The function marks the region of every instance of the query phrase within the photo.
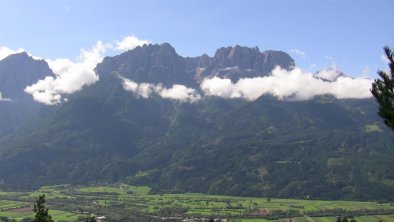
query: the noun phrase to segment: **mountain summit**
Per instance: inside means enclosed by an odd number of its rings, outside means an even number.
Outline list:
[[[4,96],[13,100],[13,101],[18,100],[22,97],[26,97],[25,96],[24,90],[26,86],[31,85],[39,80],[44,78],[50,75],[54,75],[52,71],[44,60],[38,60],[34,59],[25,52],[20,53],[14,54],[7,57],[0,61],[0,91]]]
[[[229,78],[235,82],[240,78],[262,76],[268,75],[274,67],[279,66],[284,69],[290,69],[295,66],[294,61],[287,53],[279,51],[266,51],[261,53],[257,47],[251,48],[238,46],[222,48],[218,49],[213,57],[204,54],[198,57],[183,57],[178,55],[173,47],[167,43],[162,44],[148,45],[142,46],[113,57],[106,57],[102,63],[97,66],[97,72],[101,73],[116,72],[127,78],[137,82],[161,83],[166,86],[170,86],[174,84],[182,84],[188,86],[194,86],[201,82],[204,78],[216,76],[224,78]]]
[[[25,87],[34,83],[48,75],[54,75],[52,71],[44,60],[38,60],[34,59],[25,52],[14,54],[7,57],[0,61],[0,92],[2,97],[9,99],[9,102],[0,102],[0,138],[15,131],[18,127],[31,117],[36,114],[42,105],[34,101],[31,96],[24,92]]]
[[[217,50],[214,57],[210,59],[209,64],[205,67],[200,67],[204,69],[202,77],[211,77],[216,76],[230,79],[234,82],[241,78],[263,76],[268,75],[276,66],[280,66],[283,69],[292,69],[295,65],[294,61],[287,53],[279,51],[268,50],[261,53],[258,47],[250,48],[237,45],[233,47],[224,47]]]

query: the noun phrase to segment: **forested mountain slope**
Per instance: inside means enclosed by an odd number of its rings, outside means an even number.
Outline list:
[[[261,53],[256,48],[232,47],[219,49],[214,57],[204,56],[192,58],[180,57],[170,45],[165,44],[140,47],[115,57],[108,57],[96,68],[100,81],[70,96],[69,101],[52,107],[45,107],[13,134],[0,140],[0,175],[2,187],[29,188],[42,185],[67,183],[112,182],[121,181],[152,186],[155,192],[196,192],[238,195],[338,199],[392,199],[394,195],[394,136],[382,125],[377,113],[377,106],[372,99],[337,99],[330,95],[317,96],[310,100],[298,101],[279,100],[275,97],[265,95],[253,101],[220,98],[213,96],[204,97],[195,102],[182,102],[163,98],[155,94],[145,99],[126,91],[119,75],[137,82],[146,82],[165,85],[183,84],[189,87],[197,86],[204,77],[217,76],[227,77],[235,81],[240,78],[268,74],[276,64],[290,70],[295,63],[286,53],[273,51]]]

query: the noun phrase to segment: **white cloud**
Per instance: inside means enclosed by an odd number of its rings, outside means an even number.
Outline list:
[[[240,79],[237,83],[232,83],[230,79],[223,79],[218,77],[214,77],[210,79],[204,79],[200,86],[204,96],[216,96],[224,98],[241,98],[246,100],[253,101],[263,95],[268,94],[272,95],[281,100],[308,100],[318,95],[331,94],[340,99],[354,98],[359,99],[371,97],[370,88],[372,80],[365,78],[354,78],[336,75],[332,82],[326,81],[318,78],[313,75],[298,68],[288,71],[277,67],[272,71],[272,75],[263,77],[246,78]],[[133,81],[119,76],[122,80],[124,89],[130,91],[143,98],[148,98],[153,94],[166,98],[183,102],[195,102],[203,97],[194,89],[181,85],[174,85],[170,88],[164,88],[161,84],[137,83]],[[332,73],[333,70],[328,69],[325,73]]]
[[[314,75],[317,78],[330,81],[334,81],[340,77],[341,75],[341,74],[337,69],[333,68],[328,68],[330,69],[325,69],[320,71]]]
[[[129,91],[139,94],[138,92],[139,84],[137,84],[137,83],[126,78],[124,78],[120,76],[117,76],[122,79],[122,83],[123,87],[126,91]]]
[[[236,85],[232,83],[230,79],[224,79],[217,77],[215,77],[211,79],[204,79],[200,86],[200,87],[206,95],[210,96],[212,95],[221,97],[226,98],[237,98],[241,97],[241,95]]]
[[[138,39],[138,38],[132,35],[133,36],[127,36],[122,39],[124,40],[118,41],[116,43],[116,49],[121,50],[130,50],[135,48],[138,46],[142,46],[151,42],[147,40]]]
[[[62,96],[65,94],[70,94],[80,90],[86,85],[90,85],[99,80],[99,78],[94,71],[95,66],[102,61],[107,49],[115,49],[113,45],[109,44],[105,44],[99,41],[89,50],[81,49],[80,56],[76,62],[66,58],[53,59],[45,59],[49,66],[55,74],[55,76],[48,76],[32,85],[25,88],[25,92],[31,94],[35,100],[41,103],[49,105],[57,104],[63,101],[67,101],[67,99]],[[127,36],[121,41],[116,41],[116,50],[126,50],[134,48],[137,46],[151,43],[146,40],[141,40],[134,36]],[[0,57],[3,53],[5,55],[16,52],[4,47],[0,49]],[[140,90],[150,90],[142,85]],[[33,58],[38,59],[40,58],[33,56]],[[148,92],[144,93],[147,95]]]
[[[25,88],[25,92],[31,94],[36,101],[49,105],[59,104],[62,100],[62,94],[70,94],[82,89],[83,86],[92,84],[99,80],[99,78],[94,71],[97,63],[101,62],[108,46],[99,41],[93,46],[91,50],[86,50],[82,49],[80,55],[79,62],[74,62],[68,59],[64,59],[46,60],[49,66],[55,74],[55,77],[49,76],[42,80],[40,80],[36,83]]]
[[[198,101],[201,97],[196,91],[195,89],[190,88],[183,85],[176,84],[171,87],[173,88],[160,88],[157,92],[162,98],[166,98],[183,102],[194,102]]]
[[[294,49],[290,50],[290,51],[299,56],[302,58],[305,58],[306,57],[306,53],[305,52],[298,49]]]
[[[152,84],[146,83],[141,83],[140,85],[139,83],[137,94],[142,97],[145,98],[149,98],[152,93],[153,91],[154,93],[155,89],[156,86]]]
[[[352,98],[359,99],[372,97],[372,94],[370,92],[371,85],[373,81],[373,80],[366,78],[357,78],[343,77],[339,77],[336,81],[332,83],[327,91],[335,96],[340,99]]]
[[[11,101],[11,99],[7,98],[3,98],[2,95],[1,91],[0,94],[0,102],[7,101]]]
[[[174,100],[182,102],[194,102],[198,101],[201,97],[196,91],[195,89],[190,88],[183,85],[175,84],[170,88],[166,88],[159,84],[141,83],[137,83],[131,80],[119,76],[122,80],[124,90],[130,91],[141,97],[146,99],[150,97],[153,93],[163,98],[168,99]]]
[[[305,72],[298,68],[296,68],[290,71],[284,70],[277,67],[272,71],[272,75],[264,77],[247,78],[241,79],[236,83],[232,83],[230,79],[223,79],[216,77],[210,79],[206,79],[201,83],[201,88],[205,95],[210,96],[217,96],[225,98],[241,98],[252,101],[265,94],[270,94],[282,100],[284,99],[295,100],[306,100],[318,95],[331,94],[340,99],[351,98],[366,98],[371,97],[370,88],[372,80],[364,78],[358,78],[354,79],[349,77],[339,76],[334,82],[328,82],[314,77],[311,73]]]
[[[24,49],[20,48],[16,49],[18,50],[13,50],[7,47],[3,47],[5,46],[1,47],[0,48],[0,60],[1,60],[12,54],[20,53],[21,52],[25,51]]]

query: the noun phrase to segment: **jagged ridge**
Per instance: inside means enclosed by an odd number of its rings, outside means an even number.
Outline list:
[[[271,50],[261,53],[257,47],[252,48],[237,46],[218,49],[213,58],[206,55],[192,58],[179,56],[171,45],[165,43],[160,45],[145,45],[113,57],[106,57],[102,63],[97,66],[98,72],[105,75],[111,72],[117,72],[124,76],[137,82],[162,83],[166,86],[177,84],[182,84],[188,86],[195,86],[207,77],[218,76],[224,78],[229,78],[235,82],[240,78],[262,76],[268,75],[275,66],[279,66],[285,69],[290,69],[295,66],[294,61],[288,54],[284,52]]]

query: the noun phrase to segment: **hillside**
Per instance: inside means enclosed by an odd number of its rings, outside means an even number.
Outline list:
[[[388,132],[377,115],[377,106],[372,99],[338,99],[331,95],[321,95],[309,100],[294,101],[280,100],[272,96],[264,95],[253,101],[215,97],[204,97],[194,102],[184,102],[164,98],[156,93],[144,98],[125,91],[123,77],[141,83],[162,84],[165,88],[176,84],[182,84],[188,87],[195,87],[206,77],[225,77],[235,81],[241,78],[261,76],[268,76],[276,64],[287,70],[294,68],[294,62],[285,52],[271,51],[261,52],[257,49],[237,46],[219,49],[213,57],[205,56],[186,58],[179,56],[169,44],[138,47],[115,57],[107,57],[95,69],[101,80],[70,96],[69,101],[55,106],[44,107],[13,134],[0,140],[0,180],[3,187],[14,188],[33,188],[44,185],[67,183],[80,184],[94,182],[123,182],[154,187],[152,192],[194,192],[231,195],[339,199],[392,199],[394,195],[394,146],[392,134]]]

